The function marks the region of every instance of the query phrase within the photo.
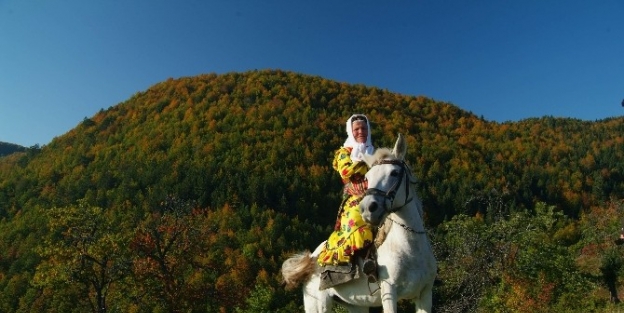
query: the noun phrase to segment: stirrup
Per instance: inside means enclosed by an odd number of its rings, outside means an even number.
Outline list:
[[[362,270],[367,277],[369,283],[373,283],[377,282],[377,265],[375,260],[370,258],[368,258],[363,261]]]

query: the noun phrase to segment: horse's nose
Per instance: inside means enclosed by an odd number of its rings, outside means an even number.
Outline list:
[[[369,212],[373,213],[374,212],[378,209],[378,205],[375,201],[370,204],[369,204],[368,208]]]

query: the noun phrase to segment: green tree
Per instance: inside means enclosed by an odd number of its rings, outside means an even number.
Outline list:
[[[505,252],[506,260],[500,272],[500,281],[496,288],[490,289],[488,295],[482,300],[481,305],[483,309],[496,311],[507,310],[514,312],[582,312],[594,310],[595,300],[589,297],[579,298],[578,294],[586,294],[592,289],[592,284],[581,271],[576,262],[576,254],[571,244],[576,243],[570,238],[578,238],[577,234],[569,234],[566,230],[575,223],[567,217],[556,207],[541,202],[536,204],[533,214],[521,213],[514,214],[509,221],[503,221],[507,226],[504,233],[499,233],[501,242],[509,242],[509,248]]]
[[[480,215],[473,217],[459,215],[440,226],[433,240],[440,269],[439,279],[443,282],[436,290],[436,299],[445,299],[436,305],[438,312],[550,312],[572,307],[580,311],[590,309],[594,303],[587,298],[580,299],[574,295],[587,293],[592,285],[581,272],[575,262],[573,251],[569,246],[571,236],[560,233],[572,222],[553,206],[549,206],[544,203],[537,203],[534,214],[516,213],[500,216],[498,210],[478,210],[498,215],[494,218]]]
[[[44,238],[43,243],[37,250],[41,256],[42,261],[37,268],[33,283],[40,288],[54,290],[70,288],[80,296],[75,299],[64,299],[69,303],[73,303],[78,307],[86,305],[92,312],[102,313],[107,312],[107,298],[116,283],[125,278],[129,273],[129,259],[126,248],[128,239],[119,228],[119,224],[107,214],[102,208],[90,206],[82,199],[77,205],[51,209],[46,212],[50,232],[48,237]]]

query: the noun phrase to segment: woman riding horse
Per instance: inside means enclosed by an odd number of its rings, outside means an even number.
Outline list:
[[[374,152],[370,132],[370,124],[367,117],[361,114],[354,114],[346,121],[346,131],[348,136],[342,147],[336,150],[332,166],[339,174],[344,184],[343,193],[343,199],[334,229],[318,258],[319,265],[341,265],[350,264],[352,256],[357,252],[370,246],[373,241],[373,233],[371,227],[363,221],[360,213],[359,204],[367,188],[365,175],[369,168],[366,163],[361,160],[364,155],[370,155]]]
[[[377,281],[372,284],[378,289],[371,289],[371,284],[366,276],[359,276],[347,282],[326,288],[320,288],[324,272],[318,263],[319,251],[327,251],[326,244],[322,242],[312,254],[309,250],[291,256],[284,261],[281,271],[285,288],[291,289],[303,284],[304,309],[306,313],[331,313],[335,305],[339,304],[351,313],[367,313],[370,307],[382,306],[385,313],[398,313],[398,300],[407,299],[412,302],[417,313],[431,313],[433,286],[437,271],[436,260],[424,226],[422,206],[414,185],[415,178],[405,160],[407,146],[405,138],[400,134],[393,149],[379,148],[372,156],[365,154],[362,158],[370,169],[366,174],[366,194],[359,202],[361,220],[375,227],[383,227],[386,231],[384,240],[376,244]],[[353,260],[360,265],[365,265],[359,260]]]

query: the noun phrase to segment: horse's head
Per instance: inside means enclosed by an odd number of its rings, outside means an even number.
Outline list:
[[[368,165],[370,169],[366,175],[368,182],[368,188],[365,196],[360,203],[360,209],[363,220],[368,223],[376,226],[382,223],[386,216],[390,213],[397,211],[411,201],[409,192],[411,176],[404,160],[407,148],[405,140],[400,133],[393,150],[385,148],[378,149],[372,156],[365,156],[364,160]]]

